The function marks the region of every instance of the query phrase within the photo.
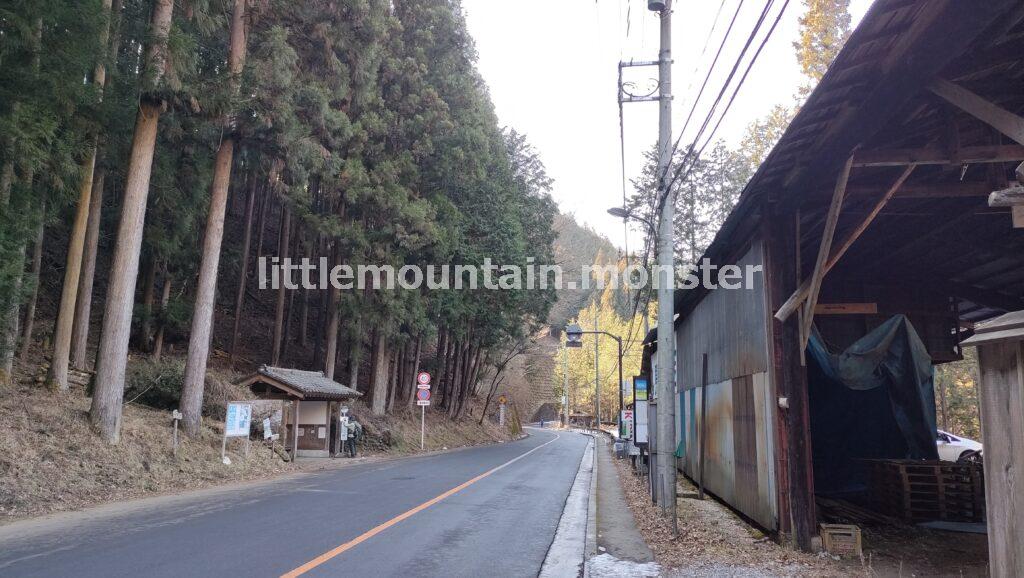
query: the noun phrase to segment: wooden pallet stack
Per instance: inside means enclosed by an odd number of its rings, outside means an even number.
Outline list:
[[[875,507],[881,512],[913,523],[926,521],[981,522],[985,517],[985,504],[983,470],[981,464],[920,460],[871,460],[869,493]]]

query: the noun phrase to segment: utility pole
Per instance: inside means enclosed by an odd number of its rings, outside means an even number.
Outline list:
[[[675,411],[674,376],[674,348],[673,255],[674,246],[673,231],[675,196],[669,188],[672,157],[672,109],[671,0],[648,0],[651,10],[660,9],[661,22],[659,64],[659,130],[658,153],[659,197],[662,201],[658,235],[658,269],[656,277],[658,284],[657,364],[658,368],[656,388],[658,399],[657,411],[658,465],[662,481],[661,510],[671,516],[674,533],[678,534],[676,522]]]
[[[569,391],[568,359],[567,347],[563,345],[562,349],[563,353],[563,367],[564,389],[563,387],[564,395],[564,405],[565,427],[570,428],[570,411],[569,406],[570,402]]]
[[[599,361],[599,337],[595,337],[595,352],[595,425],[597,430],[600,430],[600,384]],[[600,309],[595,307],[595,336],[600,332],[599,319]]]

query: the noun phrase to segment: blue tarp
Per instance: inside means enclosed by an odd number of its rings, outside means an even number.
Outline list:
[[[861,491],[866,487],[866,466],[862,459],[937,459],[935,405],[932,362],[926,348],[905,315],[897,315],[869,333],[841,353],[830,353],[817,332],[810,337],[807,353],[809,395],[815,482],[816,492],[824,494],[842,494]]]

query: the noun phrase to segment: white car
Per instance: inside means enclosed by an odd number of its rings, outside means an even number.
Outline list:
[[[981,452],[983,447],[982,444],[976,441],[951,434],[938,429],[937,434],[937,446],[939,458],[944,461],[950,461],[955,462],[968,455],[972,452]]]

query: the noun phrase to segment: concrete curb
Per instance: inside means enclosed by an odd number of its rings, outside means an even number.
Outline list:
[[[539,578],[564,578],[570,576],[578,577],[584,575],[589,549],[595,505],[593,499],[593,489],[596,476],[593,469],[596,455],[596,440],[590,440],[581,459],[580,465],[569,493],[553,539],[539,574]],[[596,523],[592,534],[596,541]]]
[[[592,473],[589,498],[585,558],[589,558],[593,556],[597,555],[597,527],[598,465],[598,441],[596,435],[592,435],[592,443],[593,448],[592,459]],[[584,578],[589,574],[584,570]]]

